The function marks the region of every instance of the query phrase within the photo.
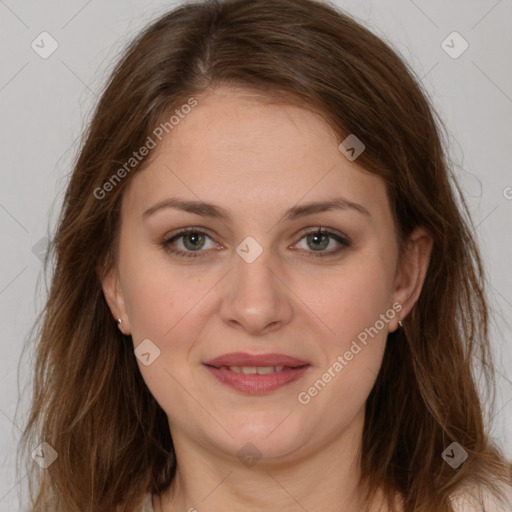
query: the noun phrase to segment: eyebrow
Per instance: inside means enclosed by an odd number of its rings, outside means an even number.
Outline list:
[[[181,210],[201,216],[215,218],[226,222],[230,221],[231,217],[227,210],[217,205],[200,201],[185,200],[173,197],[164,200],[156,204],[145,211],[141,216],[145,219],[157,212],[169,208]],[[348,200],[342,197],[337,197],[326,201],[310,202],[294,206],[286,211],[281,217],[280,221],[291,221],[311,214],[335,210],[348,210],[355,211],[368,217],[371,217],[370,212],[360,204]]]

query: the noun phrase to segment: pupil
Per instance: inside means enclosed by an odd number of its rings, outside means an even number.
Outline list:
[[[308,236],[308,244],[312,241],[316,244],[323,241],[324,243],[319,247],[311,247],[315,250],[324,249],[328,246],[328,240],[329,236],[325,234],[319,233],[315,233]]]
[[[201,234],[197,233],[190,233],[192,234],[187,234],[184,238],[184,245],[189,249],[196,249],[201,246],[203,245],[201,244],[197,245],[197,242],[201,242],[202,237]],[[187,243],[188,239],[192,241],[192,245],[189,247]]]

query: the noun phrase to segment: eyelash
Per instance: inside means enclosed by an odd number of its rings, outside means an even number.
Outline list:
[[[320,227],[318,227],[305,232],[302,236],[299,241],[312,234],[316,234],[327,235],[335,240],[343,246],[334,250],[318,252],[312,251],[305,251],[308,252],[312,252],[315,254],[307,257],[316,258],[322,258],[335,256],[346,248],[351,247],[351,244],[348,239],[338,234]],[[183,251],[172,248],[171,243],[189,233],[194,233],[206,235],[207,237],[211,239],[207,234],[199,229],[191,227],[192,228],[186,228],[181,230],[170,238],[160,243],[163,248],[174,255],[187,258],[204,257],[206,251],[201,250],[195,251]]]

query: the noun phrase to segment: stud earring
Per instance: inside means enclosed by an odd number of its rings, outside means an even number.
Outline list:
[[[403,323],[399,318],[398,323],[400,328],[403,328]]]

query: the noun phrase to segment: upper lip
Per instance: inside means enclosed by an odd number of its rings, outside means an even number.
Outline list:
[[[222,355],[207,361],[204,364],[217,367],[226,366],[237,366],[256,367],[277,366],[298,367],[306,365],[310,365],[308,361],[301,360],[288,355],[273,353],[254,355],[242,352],[235,352]]]

